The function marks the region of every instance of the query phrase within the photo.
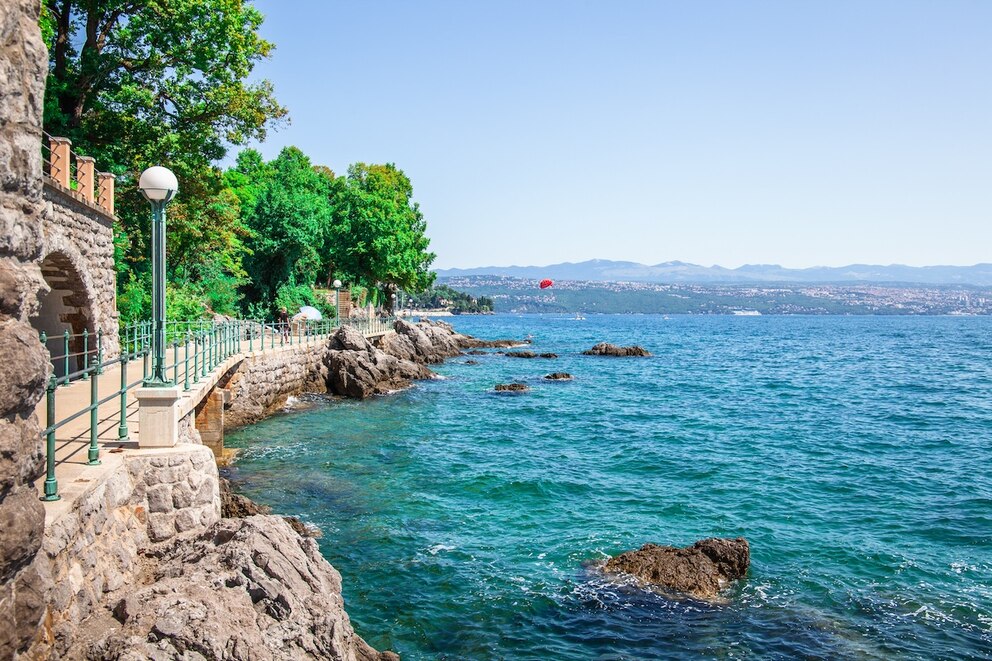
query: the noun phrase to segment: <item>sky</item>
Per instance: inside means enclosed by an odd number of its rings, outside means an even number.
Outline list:
[[[292,120],[257,146],[268,159],[293,144],[342,175],[351,162],[394,162],[408,174],[428,224],[436,268],[543,264],[599,258],[654,263],[672,260],[731,267],[747,263],[775,263],[790,267],[858,263],[969,264],[992,260],[992,3],[984,0],[872,1],[665,0],[448,2],[255,0],[266,19],[260,31],[277,49],[253,74],[272,81]]]

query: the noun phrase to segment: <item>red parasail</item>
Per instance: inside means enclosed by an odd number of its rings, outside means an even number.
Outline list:
[[[552,286],[553,285],[553,281],[549,279],[545,279],[540,282],[540,288],[542,289],[546,289]]]

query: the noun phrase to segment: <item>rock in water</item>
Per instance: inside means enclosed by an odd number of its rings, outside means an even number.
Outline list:
[[[145,659],[338,659],[352,661],[384,661],[397,658],[393,653],[376,651],[355,633],[343,606],[340,575],[321,555],[313,539],[299,537],[281,517],[254,516],[242,519],[222,519],[197,537],[180,540],[157,556],[148,570],[148,583],[127,587],[112,612],[122,626],[110,629],[86,651],[85,658],[130,660]]]
[[[261,505],[242,495],[233,492],[229,479],[221,477],[219,481],[221,501],[221,516],[224,518],[243,518],[254,515],[271,513],[271,509],[267,506]]]
[[[749,567],[749,543],[743,538],[730,539],[720,538],[709,538],[697,542],[691,546],[680,548],[647,543],[636,551],[629,551],[609,559],[603,568],[605,572],[630,574],[647,583],[662,586],[671,590],[703,599],[712,599],[731,581],[744,577]]]
[[[513,351],[505,352],[506,357],[531,359],[535,358],[539,355],[532,351],[527,350],[525,351]]]
[[[618,357],[642,357],[651,356],[650,352],[639,346],[631,346],[623,347],[604,342],[593,346],[590,350],[583,351],[583,355],[609,356]]]
[[[555,372],[545,376],[544,379],[549,380],[572,380],[573,378],[571,374],[563,372]]]
[[[518,383],[513,383],[509,384],[497,384],[494,389],[499,392],[524,392],[529,390],[529,387],[527,385]]]

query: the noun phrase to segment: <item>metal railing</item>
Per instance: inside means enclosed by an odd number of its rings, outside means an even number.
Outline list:
[[[46,447],[46,475],[42,500],[53,501],[60,499],[56,474],[56,432],[74,420],[89,414],[87,465],[100,465],[99,432],[99,408],[119,398],[117,442],[129,442],[128,417],[128,393],[141,385],[151,374],[152,322],[138,322],[121,327],[119,336],[120,354],[116,358],[104,360],[104,334],[102,330],[71,333],[67,330],[53,337],[41,332],[40,340],[50,352],[53,371],[46,388],[45,427],[42,433]],[[225,321],[172,321],[166,323],[166,375],[185,392],[189,392],[233,356],[284,347],[315,344],[339,328],[336,320],[273,322],[233,319]],[[89,404],[58,418],[57,407],[58,391],[79,381],[89,381]],[[378,335],[392,328],[392,318],[346,321],[365,335]],[[119,368],[119,381],[112,392],[101,398],[99,394],[100,376],[115,368]],[[129,364],[142,361],[141,378],[129,379]]]
[[[386,317],[374,317],[370,319],[366,318],[348,319],[344,320],[344,325],[355,328],[367,336],[374,335],[380,335],[392,329],[396,319],[395,315]]]

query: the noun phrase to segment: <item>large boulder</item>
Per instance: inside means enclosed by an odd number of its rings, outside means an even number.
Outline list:
[[[412,380],[432,378],[432,373],[424,365],[390,355],[372,345],[361,333],[352,328],[346,326],[340,328],[330,340],[330,347],[325,356],[325,364],[327,368],[327,390],[333,394],[360,399],[374,395],[409,387]]]
[[[221,520],[196,537],[179,540],[149,562],[147,582],[123,588],[112,612],[121,626],[111,628],[87,649],[86,658],[136,661],[140,659],[339,659],[343,661],[384,661],[398,658],[393,652],[377,652],[355,633],[342,603],[340,574],[320,555],[316,541],[298,536],[283,519],[273,516],[256,516]]]
[[[583,355],[587,355],[621,357],[646,357],[652,354],[642,347],[636,345],[624,347],[604,342],[597,344],[590,349],[582,352]]]
[[[713,599],[729,582],[744,577],[749,567],[749,543],[743,538],[730,539],[720,538],[708,538],[682,548],[647,543],[638,550],[623,553],[608,560],[604,567],[605,572],[629,574],[649,584],[661,586],[670,590],[703,599]]]
[[[457,333],[450,324],[440,321],[424,320],[414,323],[399,318],[394,324],[394,330],[376,339],[375,345],[387,354],[403,360],[424,364],[438,364],[448,358],[460,355],[463,349],[491,348],[521,346],[521,342],[514,340],[480,340],[471,336]]]

